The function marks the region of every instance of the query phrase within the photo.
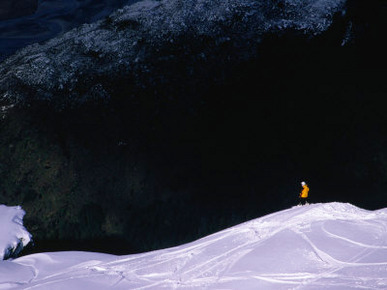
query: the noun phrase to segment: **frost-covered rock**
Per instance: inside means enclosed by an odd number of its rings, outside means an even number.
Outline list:
[[[334,15],[344,12],[346,0],[309,0],[305,1],[287,0],[270,1],[240,0],[217,1],[209,0],[192,1],[170,0],[157,1],[145,0],[119,10],[106,19],[93,24],[88,24],[73,30],[44,44],[36,44],[26,48],[9,58],[0,65],[0,99],[3,104],[47,100],[54,102],[55,106],[60,108],[83,103],[89,100],[107,100],[119,92],[125,92],[125,96],[136,95],[136,91],[146,88],[156,91],[177,83],[187,87],[187,83],[197,87],[197,80],[213,76],[213,81],[217,81],[222,77],[213,72],[221,72],[230,63],[236,63],[256,57],[259,45],[264,34],[282,31],[291,31],[312,36],[323,32],[331,25]]]
[[[8,207],[0,204],[0,259],[5,259],[16,256],[31,240],[31,236],[28,232],[23,225],[23,218],[25,214],[24,210],[22,210],[20,206]]]

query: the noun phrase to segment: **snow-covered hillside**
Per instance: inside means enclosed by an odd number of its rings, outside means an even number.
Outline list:
[[[115,289],[299,289],[387,289],[387,208],[376,211],[365,211],[349,204],[334,203],[296,207],[269,215],[225,230],[188,244],[172,248],[141,254],[124,256],[79,252],[64,252],[35,254],[0,263],[0,289],[105,289],[111,287]]]

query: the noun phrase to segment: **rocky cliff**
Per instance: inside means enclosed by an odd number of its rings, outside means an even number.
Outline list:
[[[27,227],[38,241],[59,239],[63,242],[85,241],[88,251],[92,241],[97,248],[106,238],[116,239],[117,251],[142,251],[184,242],[251,217],[292,205],[297,195],[298,178],[309,178],[315,201],[343,200],[355,203],[363,201],[354,193],[364,191],[372,182],[375,192],[383,192],[385,161],[383,150],[386,139],[375,124],[386,120],[377,101],[386,87],[379,67],[371,67],[365,56],[380,57],[376,50],[370,55],[366,43],[378,43],[374,28],[380,29],[383,17],[368,17],[363,5],[355,1],[256,1],[252,0],[196,1],[165,0],[161,1],[142,1],[117,11],[102,21],[82,26],[47,42],[27,47],[0,64],[0,96],[2,108],[0,131],[0,202],[23,204],[27,214],[25,221]],[[373,207],[382,199],[381,195],[374,195],[364,202]],[[343,181],[346,190],[331,190]]]
[[[0,66],[0,93],[3,101],[12,103],[45,100],[52,102],[58,108],[80,104],[88,100],[107,100],[126,90],[127,95],[135,95],[137,90],[169,84],[175,87],[196,86],[201,79],[206,79],[210,76],[220,79],[223,70],[231,63],[237,63],[254,59],[259,55],[258,46],[266,34],[293,31],[306,37],[312,37],[328,29],[335,15],[343,15],[345,0],[324,1],[320,0],[294,1],[169,1],[142,1],[118,11],[106,19],[97,23],[83,26],[41,45],[30,46],[7,60]]]

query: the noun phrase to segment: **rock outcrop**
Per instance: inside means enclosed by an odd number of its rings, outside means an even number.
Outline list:
[[[186,1],[174,0],[154,1],[146,0],[124,8],[102,21],[75,29],[42,45],[37,44],[26,48],[10,58],[0,65],[0,97],[2,102],[10,103],[29,102],[36,100],[44,100],[52,102],[58,108],[78,105],[88,100],[107,100],[122,92],[129,96],[145,88],[159,91],[163,88],[177,85],[181,88],[201,86],[200,80],[211,78],[216,82],[221,81],[225,69],[230,65],[254,59],[259,55],[258,47],[265,34],[293,31],[306,37],[312,37],[328,29],[336,14],[342,14],[344,10],[345,0],[271,1],[236,0],[230,1]]]
[[[340,199],[355,203],[354,192],[368,192],[371,182],[376,193],[366,199],[376,205],[387,183],[381,178],[374,182],[376,176],[385,176],[385,134],[379,134],[381,118],[385,118],[384,107],[368,101],[385,95],[386,85],[380,69],[376,71],[369,69],[369,57],[380,56],[367,39],[378,40],[378,33],[368,32],[369,22],[361,18],[363,5],[350,15],[347,1],[331,0],[265,0],[193,1],[166,0],[140,2],[117,11],[104,20],[77,28],[47,42],[27,47],[0,63],[0,102],[2,106],[0,128],[0,193],[3,200],[22,205],[28,214],[25,223],[37,240],[74,240],[77,247],[82,239],[92,251],[91,241],[111,237],[116,245],[127,245],[130,251],[143,251],[184,242],[252,217],[292,205],[291,195],[298,190],[290,187],[301,175],[316,181],[316,201],[338,197],[318,196],[318,192],[331,192],[339,184],[347,184],[340,194]],[[386,17],[372,17],[372,27],[377,27]]]
[[[0,256],[0,260],[12,258],[17,256],[24,247],[31,241],[32,237],[23,225],[23,218],[25,214],[24,210],[19,206],[9,207],[0,204]]]

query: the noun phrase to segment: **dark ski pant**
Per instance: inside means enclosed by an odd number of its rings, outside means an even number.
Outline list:
[[[308,197],[304,198],[303,197],[299,197],[299,204],[301,205],[305,204],[304,205],[309,203],[309,198]]]

